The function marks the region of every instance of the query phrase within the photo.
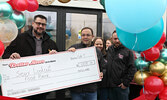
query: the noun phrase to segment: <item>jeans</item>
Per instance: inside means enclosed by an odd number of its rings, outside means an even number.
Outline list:
[[[72,92],[71,95],[72,93],[71,97],[72,95],[72,100],[97,100],[97,92],[93,92],[89,93],[91,92],[86,92],[82,93]]]
[[[129,100],[129,96],[128,98],[129,92],[129,87],[125,88],[127,89],[123,89],[120,87],[117,87],[113,88],[109,88],[109,100]]]
[[[98,91],[98,100],[108,100],[109,96],[109,89],[107,88],[99,88]]]

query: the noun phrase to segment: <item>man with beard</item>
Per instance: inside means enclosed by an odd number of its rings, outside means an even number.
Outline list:
[[[131,81],[132,81],[135,71],[134,63],[134,59],[133,52],[122,45],[117,36],[117,34],[115,30],[112,35],[112,40],[113,44],[112,46],[108,48],[107,57],[107,61],[108,61],[107,65],[106,74],[107,78],[106,85],[109,90],[109,100],[129,100],[128,96],[129,94],[129,86]]]
[[[29,30],[23,33],[18,35],[16,39],[10,43],[10,44],[6,49],[2,57],[4,59],[8,58],[13,59],[18,59],[22,57],[29,56],[44,54],[50,53],[56,53],[58,49],[55,42],[52,40],[50,38],[46,33],[45,31],[46,29],[47,18],[45,16],[41,15],[37,15],[34,17],[34,21],[32,23],[32,28]],[[46,95],[49,93],[44,93],[42,94],[35,95],[33,96],[25,97],[25,99],[36,100],[46,100]]]

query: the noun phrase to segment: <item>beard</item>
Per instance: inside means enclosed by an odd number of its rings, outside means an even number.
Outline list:
[[[115,43],[114,46],[116,47],[118,47],[122,44],[120,43]]]
[[[39,28],[35,29],[34,28],[34,32],[39,36],[42,36],[45,32],[46,31],[42,31],[41,33],[36,30]],[[39,29],[43,30],[45,29],[41,28]]]

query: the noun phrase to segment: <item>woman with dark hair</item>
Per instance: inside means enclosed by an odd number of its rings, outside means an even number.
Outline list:
[[[93,41],[94,46],[97,47],[102,53],[104,57],[106,54],[106,49],[104,48],[106,48],[104,40],[100,37],[96,37]]]
[[[106,50],[108,50],[108,46],[109,48],[112,44],[112,43],[111,39],[107,39],[106,42]]]
[[[104,73],[103,78],[101,82],[99,82],[98,87],[98,93],[97,95],[98,97],[97,96],[98,100],[108,100],[108,95],[109,97],[108,93],[109,93],[107,88],[106,85],[106,77]],[[106,48],[104,40],[100,37],[96,37],[93,41],[93,45],[96,47],[102,52],[104,60],[106,61],[104,62],[107,62],[106,57],[107,53],[106,52]]]

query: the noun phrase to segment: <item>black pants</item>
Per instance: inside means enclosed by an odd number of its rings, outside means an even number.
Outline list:
[[[42,93],[44,94],[40,94],[36,95],[23,98],[23,99],[34,100],[46,100],[46,96],[50,93]],[[65,90],[64,89],[62,90],[57,90],[56,93],[56,100],[65,100]]]
[[[22,99],[35,100],[46,100],[46,95],[47,97],[48,93],[44,93],[35,95],[31,96],[25,97]]]
[[[56,100],[65,100],[65,89],[61,89],[63,90],[57,90],[56,93]]]
[[[140,85],[130,84],[129,90],[130,88],[129,100],[133,100],[133,99],[138,97],[139,95],[140,97],[140,91],[143,87]]]

